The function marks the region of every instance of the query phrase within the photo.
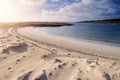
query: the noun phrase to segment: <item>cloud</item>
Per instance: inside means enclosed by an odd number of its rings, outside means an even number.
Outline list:
[[[62,0],[60,0],[50,0],[53,2],[58,2]]]
[[[42,17],[43,17],[48,20],[51,20],[56,21],[54,20],[63,21],[74,21],[83,20],[87,20],[102,19],[112,18],[116,18],[120,17],[119,13],[120,14],[119,10],[120,12],[120,9],[117,9],[117,8],[119,5],[114,4],[108,0],[99,0],[101,1],[95,0],[82,0],[81,2],[77,3],[73,3],[69,5],[64,6],[66,7],[61,8],[57,11],[53,11],[43,10],[42,13]]]
[[[82,0],[82,3],[86,5],[87,5],[93,2],[92,0]]]
[[[97,19],[101,19],[116,18],[120,18],[120,3],[117,2],[117,0],[98,0],[64,0],[0,0],[0,20],[1,22],[8,21],[75,21]]]
[[[39,5],[39,6],[43,5],[48,1],[46,0],[14,0],[17,2],[24,5]]]

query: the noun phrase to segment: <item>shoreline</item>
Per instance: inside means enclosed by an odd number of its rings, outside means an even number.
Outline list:
[[[92,40],[89,39],[81,38],[69,37],[65,36],[61,36],[54,34],[50,34],[46,32],[42,31],[43,32],[38,32],[39,33],[46,35],[51,36],[62,38],[69,40],[78,41],[88,42],[96,44],[101,44],[110,46],[119,47],[120,47],[120,43],[118,42],[103,41],[101,40],[102,41],[98,40],[94,40],[90,39]],[[32,26],[28,27],[26,28],[35,28]],[[36,35],[37,33],[37,32],[36,30]],[[63,27],[64,27],[64,26],[63,25]]]
[[[103,44],[96,42],[87,40],[85,41],[82,40],[78,41],[72,39],[61,37],[59,37],[51,35],[44,34],[40,33],[42,34],[37,34],[29,30],[23,30],[21,29],[23,28],[19,28],[18,30],[17,28],[17,32],[23,36],[24,36],[33,40],[40,42],[44,42],[49,44],[58,46],[69,49],[77,51],[80,51],[90,54],[102,56],[112,57],[118,59],[120,59],[119,55],[120,57],[119,51],[120,53],[120,49],[119,49],[120,47],[116,46],[114,46]],[[25,32],[27,31],[27,33]]]
[[[46,35],[57,37],[64,39],[69,40],[80,42],[86,42],[96,44],[100,45],[98,44],[103,45],[104,45],[116,47],[120,47],[120,43],[116,44],[118,43],[110,42],[105,41],[107,42],[103,41],[92,40],[84,39],[72,38],[68,37],[64,37],[56,35],[46,34],[45,32],[45,36]]]

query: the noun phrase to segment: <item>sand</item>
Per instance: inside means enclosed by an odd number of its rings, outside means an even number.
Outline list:
[[[17,32],[22,35],[33,40],[40,42],[42,42],[58,46],[69,49],[77,51],[82,51],[86,53],[91,54],[97,55],[110,57],[118,59],[120,59],[120,47],[114,46],[113,47],[111,43],[111,45],[107,45],[102,43],[92,42],[85,40],[81,40],[77,41],[72,39],[61,37],[50,35],[46,33],[39,32],[39,34],[35,34],[37,33],[33,31],[35,30],[32,30],[32,28],[20,28],[22,29],[18,29]]]
[[[29,30],[22,29],[16,30],[15,28],[11,28],[13,29],[9,29],[6,33],[0,35],[0,80],[120,80],[120,70],[119,51],[119,47],[110,46],[101,44],[96,44],[82,41],[78,42],[71,40],[69,40],[58,37],[57,38],[53,36],[41,34],[42,35],[36,35],[32,34]],[[103,49],[101,51],[100,47],[101,48]],[[26,35],[30,34],[29,35],[29,36]]]

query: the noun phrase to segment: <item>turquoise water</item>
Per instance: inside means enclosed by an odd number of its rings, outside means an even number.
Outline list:
[[[41,27],[34,28],[38,33],[41,32],[54,35],[65,37],[77,39],[83,39],[95,41],[101,41],[105,42],[114,43],[120,44],[120,24],[101,24],[85,23],[74,23],[74,25],[72,26],[56,27],[47,27],[39,28]]]

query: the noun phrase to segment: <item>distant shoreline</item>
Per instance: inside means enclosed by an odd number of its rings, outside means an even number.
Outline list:
[[[65,23],[59,22],[14,22],[12,23],[0,23],[0,27],[24,27],[28,26],[41,27],[55,27],[66,26],[70,26],[74,24]]]
[[[83,21],[77,22],[80,23],[97,23],[110,24],[120,24],[120,19],[108,19],[106,20],[93,20]]]

